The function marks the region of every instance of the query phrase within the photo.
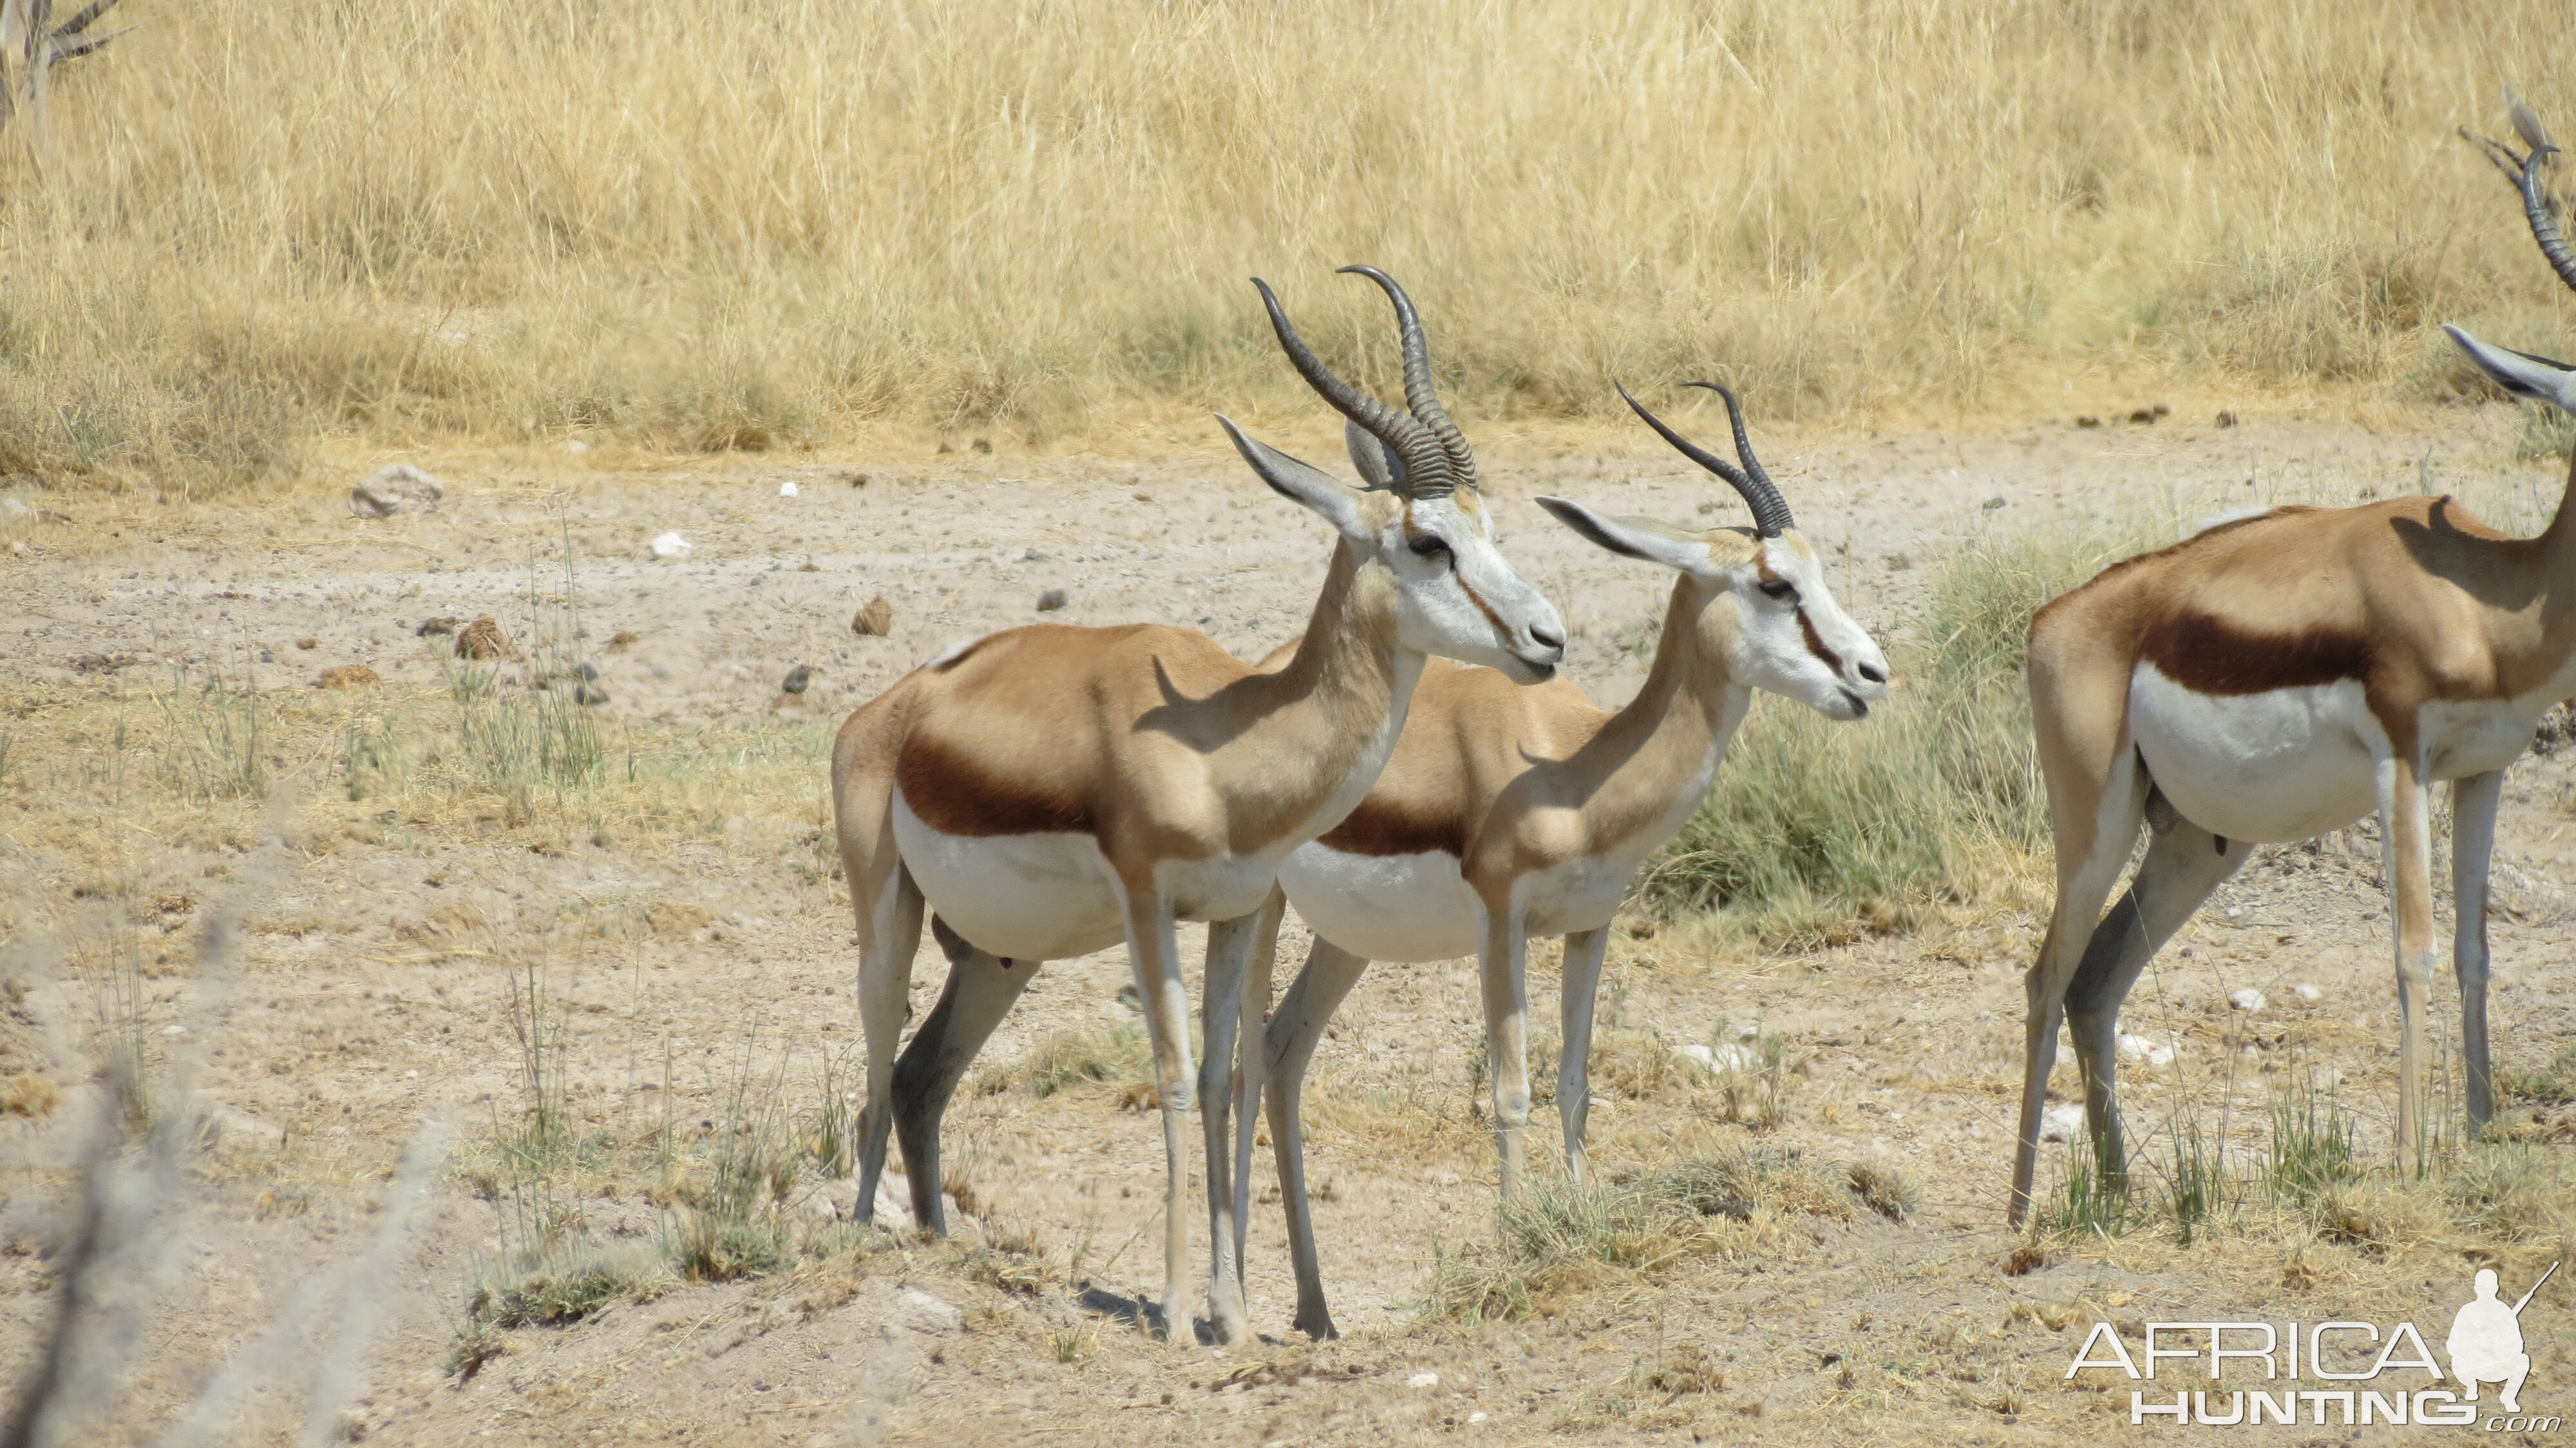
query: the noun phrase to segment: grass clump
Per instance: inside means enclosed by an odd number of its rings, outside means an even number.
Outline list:
[[[1141,1027],[1123,1022],[1105,1028],[1069,1029],[1053,1033],[1019,1062],[985,1069],[977,1078],[974,1089],[980,1095],[993,1095],[1023,1085],[1037,1098],[1043,1099],[1084,1083],[1103,1083],[1122,1087],[1152,1081],[1151,1048]]]
[[[1497,1208],[1495,1243],[1438,1251],[1423,1305],[1436,1315],[1462,1321],[1513,1320],[1549,1313],[1561,1296],[1609,1280],[1648,1275],[1691,1257],[1758,1252],[1774,1255],[1799,1251],[1813,1239],[1784,1230],[1792,1219],[1803,1216],[1848,1221],[1860,1204],[1881,1211],[1862,1194],[1857,1168],[1835,1177],[1789,1152],[1751,1150],[1686,1158],[1619,1180],[1604,1174],[1585,1184],[1532,1177],[1507,1194]],[[1876,1183],[1886,1193],[1895,1183],[1884,1177]]]
[[[2576,1103],[2576,1041],[2561,1046],[2545,1064],[2530,1068],[2500,1067],[2496,1073],[2496,1084],[2500,1094],[2552,1105]]]
[[[499,1329],[562,1325],[578,1321],[619,1300],[648,1301],[659,1294],[668,1276],[655,1251],[643,1244],[608,1246],[584,1244],[520,1254],[507,1269],[482,1281],[469,1298],[468,1312],[477,1319]]]
[[[1913,927],[1940,909],[2010,891],[2024,861],[2047,844],[2045,798],[2032,739],[2022,665],[2030,616],[2040,605],[2145,545],[2137,529],[2104,529],[2075,536],[1982,537],[1940,562],[1931,578],[1928,642],[1897,658],[1895,697],[1869,722],[1838,724],[1779,700],[1761,700],[1739,730],[1708,798],[1648,871],[1639,888],[1649,909],[1665,915],[1720,910],[1730,927],[1772,944],[1827,945]]]

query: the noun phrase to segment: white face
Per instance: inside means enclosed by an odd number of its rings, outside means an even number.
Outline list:
[[[1408,649],[1497,669],[1525,684],[1551,679],[1564,652],[1565,630],[1555,607],[1509,565],[1493,542],[1491,516],[1472,493],[1415,501],[1398,506],[1375,532],[1376,551],[1398,580],[1399,642]]]
[[[1752,560],[1715,571],[1725,596],[1702,612],[1703,639],[1723,646],[1735,680],[1805,704],[1830,718],[1849,720],[1866,716],[1871,703],[1887,697],[1887,665],[1879,646],[1839,607],[1826,583],[1820,561],[1800,534],[1793,530],[1757,543]],[[1710,610],[1731,604],[1735,617],[1732,630],[1711,630]],[[1712,632],[1732,634],[1721,642]]]

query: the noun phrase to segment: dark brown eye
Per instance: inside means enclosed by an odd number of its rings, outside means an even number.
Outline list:
[[[1791,600],[1796,598],[1798,589],[1792,584],[1785,581],[1774,580],[1761,583],[1760,588],[1765,595],[1775,599]]]
[[[1423,559],[1435,559],[1449,556],[1452,550],[1445,541],[1436,535],[1426,535],[1412,539],[1409,545],[1412,552]]]

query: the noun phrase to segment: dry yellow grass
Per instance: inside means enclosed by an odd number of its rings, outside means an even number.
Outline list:
[[[1295,396],[1242,278],[1267,275],[1332,352],[1385,345],[1381,299],[1327,268],[1360,259],[1390,267],[1426,304],[1450,381],[1479,413],[1603,413],[1608,380],[1728,373],[1771,415],[1974,406],[2082,376],[2379,385],[2423,397],[2465,384],[2428,324],[2453,319],[2532,346],[2566,333],[2571,310],[2533,254],[2506,190],[2451,129],[2496,126],[2503,82],[2576,131],[2576,95],[2546,61],[2576,45],[2576,10],[2554,3],[1836,0],[1813,6],[1432,0],[1419,4],[744,3],[650,7],[403,0],[132,0],[139,31],[59,76],[53,162],[40,181],[19,126],[0,153],[0,472],[154,478],[202,491],[293,464],[295,440],[319,430],[512,438],[590,429],[680,447],[761,447],[879,422],[1061,438]]]

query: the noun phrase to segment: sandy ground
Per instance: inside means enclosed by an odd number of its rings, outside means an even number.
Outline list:
[[[1524,1321],[1462,1326],[1417,1311],[1436,1255],[1492,1240],[1491,1154],[1470,1082],[1480,1037],[1471,962],[1372,969],[1343,1013],[1310,1085],[1310,1171],[1341,1342],[1310,1348],[1286,1327],[1293,1300],[1276,1208],[1255,1213],[1249,1292],[1263,1343],[1224,1348],[1149,1340],[1120,1316],[1159,1276],[1160,1132],[1110,1084],[960,1095],[946,1137],[978,1218],[963,1240],[1037,1245],[1034,1285],[978,1268],[967,1248],[918,1244],[742,1283],[685,1285],[565,1329],[525,1328],[466,1382],[444,1369],[474,1274],[522,1230],[461,1171],[443,1175],[387,1271],[364,1268],[405,1143],[434,1120],[466,1161],[523,1096],[510,982],[541,966],[580,1119],[614,1133],[713,1128],[748,1060],[855,1068],[852,924],[825,858],[823,748],[837,719],[943,645],[1034,619],[1041,591],[1063,589],[1062,621],[1189,623],[1251,659],[1299,626],[1329,549],[1325,530],[1219,455],[1140,463],[1001,455],[683,460],[531,453],[410,456],[452,487],[435,515],[359,522],[340,501],[355,467],[246,503],[169,508],[131,495],[29,495],[1,524],[0,974],[10,982],[0,1069],[75,1084],[100,1023],[127,1018],[212,1115],[137,1293],[136,1361],[90,1441],[148,1441],[236,1353],[255,1352],[239,1419],[196,1441],[285,1441],[349,1302],[383,1313],[345,1429],[372,1442],[992,1442],[2057,1441],[2126,1432],[2125,1395],[2060,1381],[2090,1319],[2414,1317],[2436,1338],[2470,1270],[2448,1235],[2330,1250],[2261,1231],[2187,1250],[2162,1240],[2100,1241],[2013,1276],[2001,1220],[2032,918],[1998,906],[1924,934],[1808,954],[1756,953],[1701,930],[1620,937],[1606,973],[1605,1025],[1663,1048],[1755,1025],[1785,1034],[1794,1066],[1784,1122],[1755,1136],[1690,1087],[1600,1099],[1591,1131],[1605,1169],[1736,1144],[1899,1165],[1923,1190],[1909,1219],[1802,1217],[1652,1274],[1613,1272]],[[1776,440],[1769,461],[1853,616],[1889,645],[1913,635],[1925,561],[1975,533],[2144,517],[2167,533],[2225,507],[2452,490],[2501,526],[2529,529],[2556,499],[2552,472],[2511,458],[2512,415],[2495,409],[2369,425],[2336,416]],[[315,739],[354,717],[356,693],[305,689],[325,666],[368,665],[390,700],[436,700],[446,639],[421,625],[488,615],[522,642],[575,618],[612,738],[738,754],[756,789],[674,784],[667,819],[630,795],[617,818],[398,809],[338,797],[339,747],[277,754],[280,806],[178,809],[121,775],[110,723],[184,668],[254,669]],[[2186,1096],[2255,1110],[2293,1059],[2330,1070],[2373,1143],[2392,1109],[2395,1018],[2374,846],[2273,851],[2217,897],[2141,985],[2124,1026],[2177,1052],[2130,1077],[2145,1136]],[[1735,522],[1733,495],[1671,454],[1615,434],[1589,444],[1487,443],[1506,552],[1559,603],[1576,635],[1568,669],[1607,703],[1633,692],[1666,580],[1555,528],[1527,498],[1556,491],[1616,512]],[[2537,1065],[2571,1036],[2568,767],[2563,755],[2518,766],[2500,827],[2493,1012],[2503,1060]],[[0,1117],[0,1366],[22,1370],[52,1309],[69,1157],[89,1087],[47,1115]],[[1127,1023],[1123,950],[1050,964],[987,1054],[1008,1065],[1059,1032]],[[2576,1298],[2544,1294],[2524,1320],[2543,1409],[2576,1405]],[[609,1169],[576,1207],[595,1236],[650,1240],[671,1221],[648,1181]],[[191,933],[226,911],[245,926],[225,970],[192,967]],[[2559,1248],[2536,1241],[2488,1251],[2523,1282]],[[893,605],[890,636],[854,637],[851,613],[878,595]],[[1649,1381],[1677,1352],[1718,1368],[1676,1391]],[[1534,1021],[1554,1018],[1553,956],[1536,951]],[[915,1010],[936,996],[940,966],[924,946]],[[802,1211],[846,1206],[847,1183],[822,1182]],[[660,560],[646,541],[670,529],[692,550]],[[1283,986],[1306,942],[1293,922],[1282,945]],[[778,694],[796,664],[816,671],[802,699]],[[2250,985],[2269,1000],[2251,1017],[2226,1002]]]

